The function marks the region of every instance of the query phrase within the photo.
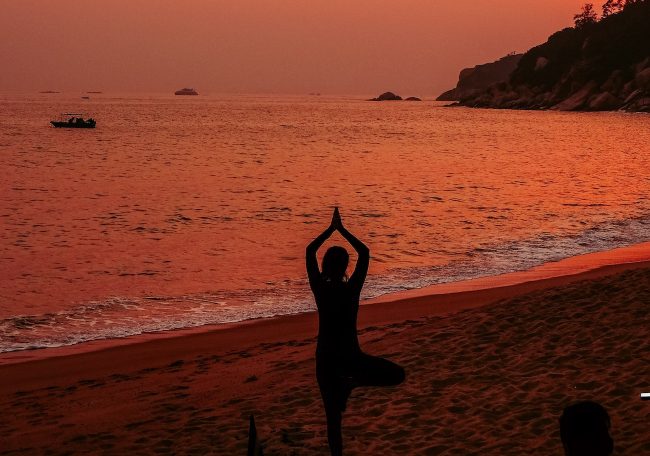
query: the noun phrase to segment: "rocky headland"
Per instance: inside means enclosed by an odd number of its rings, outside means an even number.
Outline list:
[[[596,21],[565,29],[552,35],[547,42],[531,49],[523,55],[507,80],[468,94],[458,91],[458,106],[515,109],[550,109],[566,111],[603,111],[616,110],[650,112],[650,0],[639,0],[627,4],[623,10]]]
[[[470,68],[465,68],[460,72],[458,82],[455,88],[445,92],[436,99],[438,101],[456,101],[467,98],[481,93],[492,85],[503,82],[507,82],[510,76],[517,66],[523,54],[515,54],[514,53],[493,62],[479,65]]]

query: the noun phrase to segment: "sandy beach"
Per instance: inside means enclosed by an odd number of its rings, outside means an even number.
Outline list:
[[[343,419],[346,454],[500,455],[561,454],[557,420],[563,408],[574,400],[589,399],[602,403],[610,412],[617,455],[638,455],[650,453],[650,404],[639,400],[639,392],[650,390],[650,315],[650,261],[608,265],[581,272],[531,280],[488,288],[470,285],[467,290],[415,295],[367,305],[361,307],[359,324],[361,345],[368,353],[388,357],[407,369],[407,381],[397,388],[368,388],[354,391]],[[266,455],[328,454],[324,415],[315,378],[314,347],[318,316],[313,313],[249,322],[214,331],[188,333],[180,337],[156,338],[118,346],[106,345],[92,351],[69,349],[60,356],[39,357],[37,352],[5,355],[0,366],[1,454],[245,454],[249,414],[254,414]],[[581,271],[573,258],[567,271]]]

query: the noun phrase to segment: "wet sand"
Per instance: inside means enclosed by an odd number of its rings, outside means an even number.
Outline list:
[[[397,388],[368,388],[354,391],[344,418],[344,438],[347,454],[506,455],[536,454],[561,455],[557,420],[564,406],[577,399],[591,399],[602,403],[610,412],[617,454],[634,455],[650,453],[650,404],[639,400],[639,392],[650,390],[650,262],[639,262],[606,266],[590,271],[498,287],[415,296],[362,306],[359,325],[361,345],[367,353],[384,356],[401,364],[408,371],[405,383]],[[101,350],[19,361],[16,357],[0,367],[0,454],[245,454],[249,413],[255,415],[266,455],[327,454],[324,415],[314,374],[315,313],[245,323],[212,332],[191,332],[181,337],[156,338],[121,346],[105,345]]]

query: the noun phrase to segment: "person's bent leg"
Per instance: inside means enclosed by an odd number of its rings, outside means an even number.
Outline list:
[[[383,358],[368,355],[364,353],[358,360],[356,364],[354,376],[356,381],[356,386],[395,386],[401,384],[405,379],[405,370],[397,364]]]

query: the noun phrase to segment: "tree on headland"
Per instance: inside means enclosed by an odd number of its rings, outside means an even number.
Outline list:
[[[597,13],[595,12],[594,7],[592,3],[587,3],[582,6],[582,11],[574,16],[574,22],[576,28],[581,28],[591,24],[597,23],[598,19]]]
[[[645,1],[646,0],[607,0],[602,6],[603,18],[620,12],[624,10],[627,6],[631,5]]]
[[[607,17],[618,12],[622,11],[625,5],[625,0],[607,0],[605,4],[602,5],[603,17]]]

